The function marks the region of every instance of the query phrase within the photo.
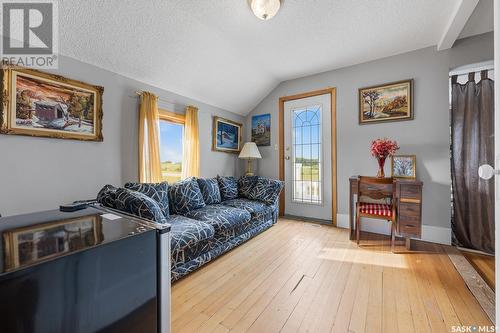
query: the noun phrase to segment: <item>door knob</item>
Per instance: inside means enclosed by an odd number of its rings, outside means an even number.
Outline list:
[[[487,164],[483,164],[485,165],[481,165],[478,169],[478,173],[479,177],[485,180],[489,180],[490,179],[495,175],[500,174],[500,170],[496,170],[491,166]]]
[[[286,160],[290,160],[290,156],[286,156],[285,158]]]

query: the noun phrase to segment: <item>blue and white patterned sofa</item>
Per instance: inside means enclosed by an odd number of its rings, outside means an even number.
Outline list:
[[[169,185],[165,183],[151,184],[127,183],[124,188],[116,188],[111,185],[104,186],[99,193],[97,199],[100,204],[159,223],[171,223],[172,281],[175,281],[267,229],[277,222],[279,194],[283,188],[283,182],[256,176],[243,177],[238,180],[232,177],[218,177],[209,179],[191,178]]]

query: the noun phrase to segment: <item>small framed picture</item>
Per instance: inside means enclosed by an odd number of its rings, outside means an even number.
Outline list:
[[[239,153],[241,149],[242,135],[242,124],[238,123],[222,118],[218,117],[214,117],[213,124],[213,141],[212,150],[217,151],[229,152],[234,153]]]
[[[391,162],[391,177],[400,178],[416,178],[416,155],[393,155]]]
[[[252,117],[252,124],[251,141],[256,143],[257,146],[271,146],[271,114],[262,114],[260,115],[256,115]]]

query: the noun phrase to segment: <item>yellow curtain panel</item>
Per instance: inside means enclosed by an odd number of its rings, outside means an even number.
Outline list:
[[[162,182],[162,178],[160,158],[159,141],[159,115],[157,102],[158,98],[156,95],[148,92],[142,92],[139,114],[139,181],[143,183],[153,183]]]
[[[198,117],[198,109],[193,106],[187,106],[186,109],[185,124],[184,143],[183,150],[182,173],[182,178],[193,177],[199,177],[200,173],[199,150],[199,140]]]

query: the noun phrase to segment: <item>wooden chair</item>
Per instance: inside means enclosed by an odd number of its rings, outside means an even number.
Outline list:
[[[360,176],[358,182],[358,192],[356,206],[356,234],[357,244],[359,245],[360,239],[361,217],[376,219],[383,219],[391,222],[391,251],[394,251],[395,239],[396,217],[397,219],[396,210],[396,184],[393,178],[382,178],[366,177]],[[385,203],[376,203],[364,202],[362,201],[364,197],[368,197],[377,200],[385,199]]]

